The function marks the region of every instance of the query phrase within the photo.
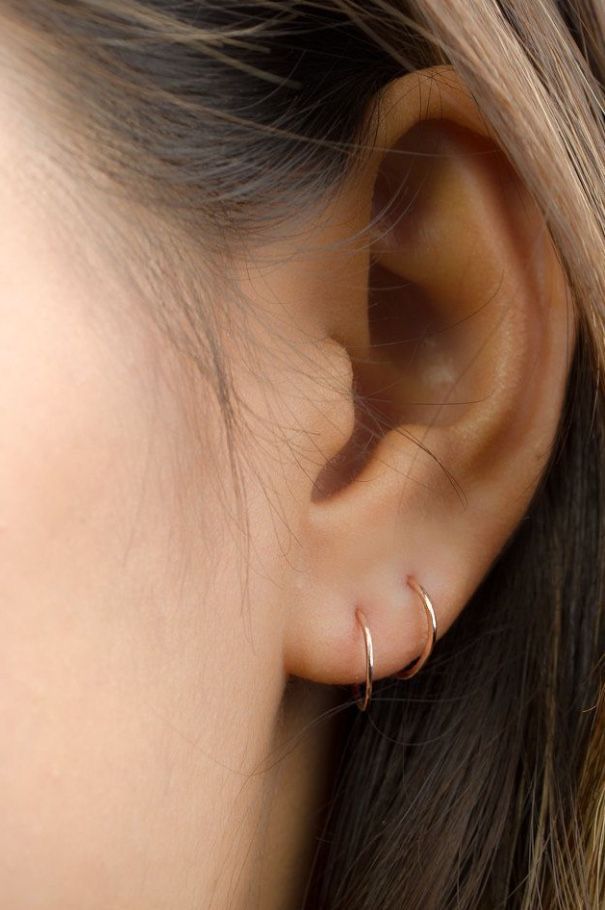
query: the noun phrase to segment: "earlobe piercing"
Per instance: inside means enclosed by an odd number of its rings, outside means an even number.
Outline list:
[[[395,674],[396,679],[408,679],[416,675],[428,659],[434,647],[437,636],[437,625],[435,612],[426,590],[410,575],[407,580],[408,585],[418,594],[425,612],[427,623],[427,640],[422,652],[409,669],[402,670]],[[356,704],[361,711],[366,711],[372,696],[374,661],[372,636],[365,615],[361,609],[357,607],[356,612],[357,620],[362,630],[364,640],[366,669],[364,691],[361,695],[361,684],[353,684],[353,690]]]
[[[374,664],[372,639],[365,615],[361,609],[357,608],[356,613],[357,620],[361,627],[363,633],[365,646],[366,670],[365,686],[363,696],[360,695],[360,684],[354,684],[353,689],[357,706],[362,711],[366,710],[371,699],[372,693]]]
[[[400,679],[408,679],[417,674],[427,661],[434,647],[437,636],[437,624],[434,609],[430,599],[425,589],[410,575],[407,580],[408,585],[418,594],[424,609],[427,623],[427,639],[423,650],[412,666],[408,669],[402,670],[395,674],[395,678]]]

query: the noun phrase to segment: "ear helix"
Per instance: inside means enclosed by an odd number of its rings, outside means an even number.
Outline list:
[[[416,580],[413,576],[408,576],[407,583],[418,595],[425,613],[427,625],[427,638],[422,653],[410,664],[393,676],[397,679],[409,679],[416,675],[426,663],[434,647],[437,636],[437,624],[434,608],[427,592]],[[361,695],[361,684],[353,684],[353,690],[356,704],[361,711],[367,710],[372,694],[374,663],[373,643],[371,633],[365,615],[361,609],[356,608],[356,617],[362,631],[365,650],[365,662],[366,666],[364,691]]]

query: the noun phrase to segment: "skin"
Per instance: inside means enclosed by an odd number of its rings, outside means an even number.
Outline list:
[[[339,492],[317,492],[317,480],[355,430],[350,363],[367,355],[368,256],[351,237],[368,223],[379,169],[391,185],[402,177],[384,155],[418,120],[409,82],[394,85],[374,151],[357,179],[346,183],[333,202],[296,223],[296,240],[270,240],[252,261],[233,263],[233,274],[260,318],[246,329],[247,350],[234,369],[234,381],[252,414],[240,449],[252,541],[247,598],[242,589],[242,539],[232,520],[236,500],[227,483],[221,416],[204,379],[174,347],[115,264],[115,252],[99,243],[97,215],[119,218],[100,190],[81,187],[80,206],[91,205],[89,220],[65,203],[62,188],[79,189],[48,166],[47,113],[7,78],[0,89],[0,377],[0,719],[5,733],[0,750],[0,906],[16,910],[159,910],[163,908],[296,908],[300,899],[333,761],[337,722],[313,722],[351,697],[346,686],[363,678],[365,659],[353,608],[363,601],[375,641],[377,677],[386,677],[409,662],[422,648],[424,628],[417,601],[401,579],[412,571],[432,592],[443,636],[521,518],[551,447],[562,402],[572,340],[564,282],[549,242],[543,235],[530,266],[525,253],[527,236],[540,236],[540,219],[518,188],[501,196],[502,163],[436,172],[417,217],[373,245],[383,267],[434,282],[433,296],[450,318],[471,311],[505,268],[511,279],[497,300],[510,318],[499,335],[502,313],[476,321],[457,356],[488,349],[467,375],[459,400],[485,398],[484,406],[461,408],[433,428],[429,441],[441,459],[449,457],[471,500],[464,511],[434,462],[394,429],[386,433],[356,477],[330,475]],[[401,387],[404,378],[418,394],[442,392],[443,373],[418,374],[399,362],[385,363],[376,351],[367,389],[388,388],[394,425],[428,429],[428,415],[404,411]],[[460,86],[451,94],[444,86],[445,108],[482,143],[481,122]],[[461,139],[443,127],[455,160],[465,162]],[[473,280],[460,280],[472,255],[478,264]]]

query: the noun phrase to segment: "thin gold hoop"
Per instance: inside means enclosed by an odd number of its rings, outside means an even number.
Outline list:
[[[407,580],[408,585],[417,593],[422,603],[425,612],[427,624],[427,639],[423,650],[412,666],[408,669],[402,670],[395,674],[395,678],[400,679],[409,679],[417,674],[427,661],[434,647],[437,636],[437,624],[434,609],[428,594],[424,588],[410,575]]]
[[[366,668],[365,681],[363,696],[360,695],[361,684],[354,684],[353,689],[357,706],[362,711],[366,710],[371,700],[373,683],[374,662],[372,638],[365,615],[361,609],[357,607],[356,614],[357,620],[362,629],[365,647]]]

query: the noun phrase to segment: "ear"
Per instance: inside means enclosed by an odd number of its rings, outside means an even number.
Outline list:
[[[432,597],[440,638],[456,619],[524,515],[551,453],[563,404],[574,335],[565,276],[541,213],[484,122],[471,96],[450,67],[443,67],[404,76],[388,87],[376,116],[373,149],[342,191],[348,208],[363,212],[371,245],[363,272],[363,305],[340,311],[331,333],[351,360],[350,402],[355,402],[355,429],[317,474],[305,524],[305,568],[287,624],[286,671],[320,682],[350,683],[364,679],[365,651],[355,608],[362,607],[373,638],[376,677],[395,674],[415,659],[423,649],[428,629],[421,602],[405,579],[413,575]],[[326,320],[334,318],[329,294],[325,294]]]

